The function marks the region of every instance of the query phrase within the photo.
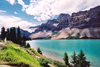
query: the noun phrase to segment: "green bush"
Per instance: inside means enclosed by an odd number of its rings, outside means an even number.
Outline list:
[[[24,47],[26,48],[30,48],[30,44],[28,42]]]
[[[42,57],[41,56],[38,60],[41,66],[48,67],[48,60]]]
[[[41,52],[40,48],[37,48],[37,52],[41,54],[42,56],[42,50]]]
[[[55,66],[60,67],[65,67],[67,66],[63,63],[59,61],[54,60],[53,63]]]

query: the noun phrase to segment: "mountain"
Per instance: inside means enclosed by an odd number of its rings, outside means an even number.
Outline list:
[[[60,22],[55,19],[52,20],[48,20],[47,23],[43,23],[40,27],[35,30],[35,32],[44,31],[44,30],[48,31],[52,30],[52,32],[59,23]]]
[[[60,22],[66,18],[67,18],[71,15],[67,14],[60,14],[58,18],[57,19],[49,20],[48,19],[47,23],[43,23],[40,27],[35,30],[35,32],[44,31],[44,30],[47,31],[55,31],[55,29]]]
[[[61,13],[58,17],[57,20],[61,21],[71,16],[69,14],[65,14]]]
[[[28,37],[30,37],[28,36],[32,34],[27,31],[22,29],[20,29],[21,36],[26,35],[24,36]],[[17,32],[18,28],[15,28],[17,34]],[[12,28],[13,28],[12,26],[9,30]]]
[[[32,38],[45,37],[49,36],[50,37],[52,38],[50,39],[67,39],[65,38],[70,39],[77,38],[75,39],[82,38],[100,38],[100,6],[98,6],[94,8],[89,9],[91,10],[84,11],[80,11],[76,13],[72,13],[72,14],[71,16],[67,14],[60,14],[57,19],[49,20],[48,19],[47,23],[43,24],[38,28],[37,28],[33,34],[29,36]]]

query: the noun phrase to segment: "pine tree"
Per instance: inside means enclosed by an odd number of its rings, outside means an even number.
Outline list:
[[[74,52],[72,56],[71,55],[72,59],[72,63],[73,63],[75,67],[77,67],[77,57],[74,49]]]
[[[89,67],[90,66],[90,62],[87,62],[86,59],[85,55],[82,50],[81,50],[79,54],[78,55],[78,63],[79,67]]]
[[[12,33],[13,31],[11,27],[10,32],[9,36],[10,35],[9,37],[11,41],[13,40],[12,37],[13,34]]]
[[[28,42],[26,46],[28,48],[30,48],[30,44]]]
[[[13,27],[12,32],[12,36],[13,42],[17,43],[16,42],[16,32],[15,27]]]
[[[66,65],[69,65],[69,63],[68,59],[69,61],[67,53],[65,51],[64,56],[63,60],[64,60]]]
[[[18,25],[17,34],[17,41],[20,45],[21,43],[21,38],[20,31],[20,27]]]
[[[82,50],[81,50],[78,56],[78,59],[80,65],[83,61],[86,61],[86,58]]]
[[[3,26],[1,29],[1,37],[3,40],[6,36],[5,28]]]
[[[9,40],[10,33],[9,32],[9,27],[7,30],[7,39]]]

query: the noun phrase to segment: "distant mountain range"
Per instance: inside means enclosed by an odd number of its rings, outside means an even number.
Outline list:
[[[28,37],[34,32],[31,33],[26,30],[20,29],[21,36],[26,35],[24,36]],[[40,25],[35,26],[29,27],[29,29],[34,30],[34,29],[39,28]],[[15,28],[17,34],[17,32],[18,28]],[[9,30],[12,28],[13,28],[12,26]]]
[[[37,38],[44,38],[48,37],[52,39],[73,39],[88,38],[100,38],[100,6],[98,6],[94,8],[89,9],[91,10],[84,11],[80,11],[76,13],[72,13],[71,17],[69,14],[63,14],[63,13],[59,15],[57,19],[49,20],[48,19],[47,23],[44,23],[37,28],[34,33],[33,33],[29,36],[34,39]]]
[[[28,31],[21,29],[20,30],[21,36],[26,35],[24,36],[29,37],[29,35],[33,34],[28,32]],[[17,34],[17,32],[18,28],[15,28]],[[12,26],[9,30],[12,28],[13,28]]]

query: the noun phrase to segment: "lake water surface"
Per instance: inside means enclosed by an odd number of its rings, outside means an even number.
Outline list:
[[[82,49],[85,54],[87,61],[90,61],[91,67],[100,67],[100,39],[78,39],[74,40],[38,40],[26,41],[30,43],[31,47],[35,49],[36,50],[39,46],[40,48],[45,56],[57,59],[58,57],[58,59],[62,59],[64,55],[65,50],[68,54],[70,62],[71,60],[71,56],[73,53],[75,49],[75,51],[78,55],[81,49]]]

